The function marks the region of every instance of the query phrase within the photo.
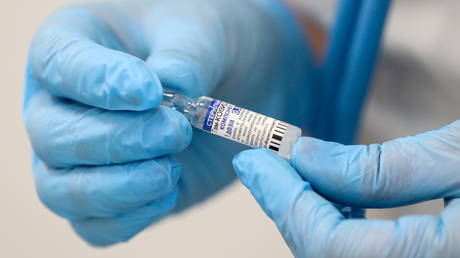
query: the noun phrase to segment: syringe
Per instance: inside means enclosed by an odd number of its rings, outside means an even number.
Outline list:
[[[172,108],[183,114],[191,123],[194,127],[205,131],[249,146],[255,148],[266,148],[272,150],[283,158],[290,159],[292,149],[296,141],[301,135],[301,129],[297,127],[281,121],[248,110],[223,101],[204,96],[193,99],[187,97],[177,92],[165,89],[163,99],[162,105]]]

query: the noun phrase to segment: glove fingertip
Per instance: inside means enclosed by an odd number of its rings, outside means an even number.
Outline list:
[[[143,127],[144,127],[139,140],[146,149],[150,150],[150,157],[157,157],[174,153],[178,153],[188,147],[191,142],[193,135],[192,127],[189,120],[179,112],[163,106],[160,107],[151,112],[147,122],[143,122]],[[130,134],[129,130],[126,134]]]
[[[185,57],[178,57],[171,54],[158,54],[151,57],[147,60],[147,63],[151,64],[154,70],[158,76],[161,82],[164,87],[177,90],[190,97],[198,97],[206,94],[204,79],[198,69],[198,64],[194,64],[195,60],[189,60]]]
[[[125,65],[121,62],[114,66],[110,77],[106,78],[107,81],[116,81],[117,83],[116,87],[109,85],[106,91],[111,92],[108,96],[111,101],[105,104],[107,109],[116,110],[123,110],[144,111],[159,106],[163,98],[163,93],[162,86],[158,77],[151,68],[142,61],[137,59],[137,58],[125,56]]]
[[[242,183],[248,187],[250,187],[250,178],[256,176],[260,171],[258,163],[263,160],[263,155],[266,155],[265,152],[271,152],[263,149],[257,149],[255,150],[248,150],[237,154],[234,158],[232,163],[235,170]]]
[[[185,116],[178,112],[174,110],[170,110],[172,115],[171,120],[173,122],[172,127],[175,128],[175,134],[170,136],[171,139],[175,139],[175,144],[171,144],[175,146],[178,151],[182,151],[183,150],[191,143],[193,135],[193,130],[190,122]]]
[[[336,163],[329,161],[333,158],[336,159],[338,154],[344,151],[337,148],[342,148],[345,146],[334,142],[329,142],[314,138],[310,137],[301,137],[294,146],[292,153],[292,165],[296,168],[298,172],[304,175],[310,171],[312,167],[316,166],[318,164],[324,164],[334,166]]]

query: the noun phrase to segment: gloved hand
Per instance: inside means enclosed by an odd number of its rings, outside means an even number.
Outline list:
[[[33,170],[38,194],[43,203],[54,212],[69,220],[76,232],[92,245],[103,246],[127,240],[154,222],[169,214],[180,211],[208,197],[230,183],[235,178],[231,166],[231,158],[241,147],[226,140],[196,131],[192,141],[192,129],[184,116],[160,105],[163,87],[175,88],[190,96],[211,95],[299,125],[305,125],[312,121],[314,100],[308,49],[297,26],[287,10],[276,1],[173,0],[159,1],[122,1],[77,5],[63,9],[50,16],[35,36],[30,50],[26,78],[24,108],[24,120],[34,151]],[[292,109],[289,100],[305,104]]]
[[[460,257],[460,250],[457,245],[460,240],[460,120],[439,130],[383,143],[366,146],[347,146],[318,140],[311,138],[300,138],[293,151],[292,165],[268,151],[256,150],[244,152],[235,158],[234,166],[241,180],[250,190],[267,215],[273,220],[296,257]],[[361,219],[346,219],[329,201],[364,208],[384,208],[401,206],[439,198],[445,198],[445,210],[438,216],[419,215],[402,217],[396,221],[377,221]]]

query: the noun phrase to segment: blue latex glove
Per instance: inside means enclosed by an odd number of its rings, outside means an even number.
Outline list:
[[[460,120],[439,130],[415,136],[367,146],[346,146],[310,138],[300,138],[293,151],[292,166],[286,161],[267,151],[255,150],[244,152],[235,158],[234,166],[241,180],[250,190],[267,215],[273,220],[296,257],[459,257],[460,225]],[[402,217],[396,221],[377,221],[361,219],[347,219],[329,202],[332,201],[363,208],[384,208],[401,206],[439,198],[445,198],[445,210],[438,216],[419,215]]]
[[[166,215],[180,211],[208,197],[233,181],[234,175],[231,166],[231,158],[242,146],[196,131],[192,141],[192,129],[184,116],[160,105],[163,87],[176,88],[191,96],[212,95],[298,125],[308,125],[312,120],[314,98],[308,49],[302,39],[300,31],[285,8],[275,1],[172,0],[168,1],[122,1],[74,6],[62,9],[49,17],[36,35],[32,44],[27,67],[24,108],[24,120],[35,154],[33,168],[38,195],[45,205],[59,215],[69,220],[76,232],[92,245],[103,246],[125,241]],[[304,104],[292,109],[288,102],[301,97]]]

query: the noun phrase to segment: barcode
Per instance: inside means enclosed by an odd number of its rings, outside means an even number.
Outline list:
[[[269,143],[269,149],[274,150],[272,151],[278,152],[280,148],[281,143],[286,130],[287,130],[288,126],[288,125],[285,124],[280,122],[277,122],[277,124],[275,127]]]

